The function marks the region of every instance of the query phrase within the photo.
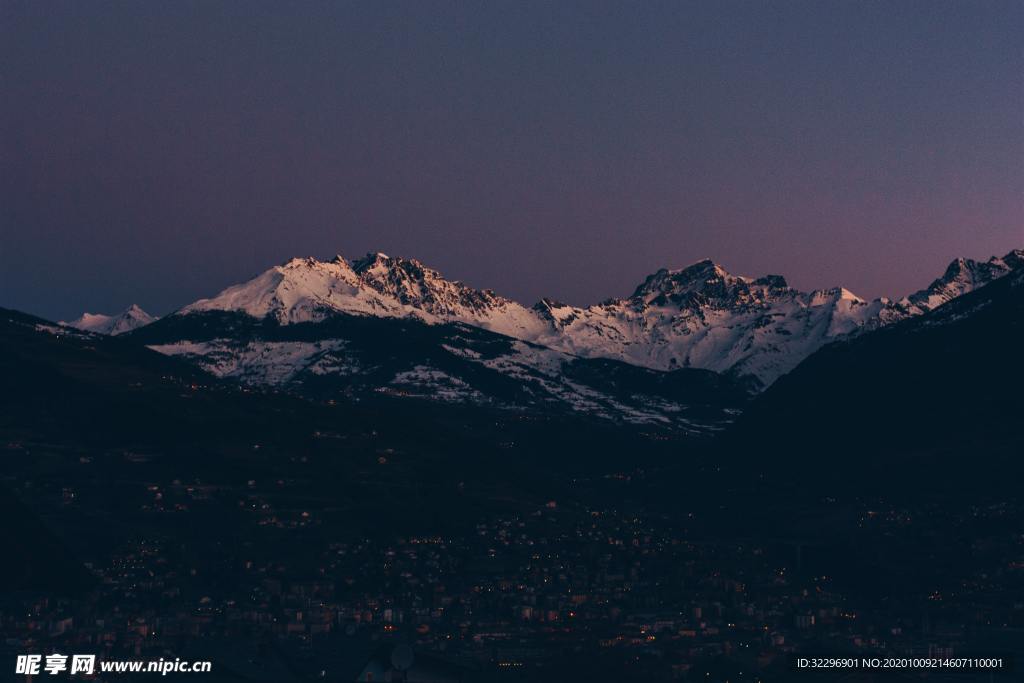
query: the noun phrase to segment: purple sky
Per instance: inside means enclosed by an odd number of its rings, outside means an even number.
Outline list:
[[[355,257],[371,250],[416,257],[457,279],[530,302],[544,295],[580,304],[629,293],[649,272],[710,257],[737,274],[781,273],[801,289],[843,284],[863,296],[900,295],[929,283],[955,255],[984,258],[1024,244],[1024,2],[594,2],[17,2],[0,3],[0,136],[0,304],[52,318],[119,309],[134,302],[159,315],[296,255]]]

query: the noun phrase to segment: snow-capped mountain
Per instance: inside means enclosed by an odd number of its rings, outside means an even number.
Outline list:
[[[316,322],[337,314],[366,315],[385,318],[415,318],[427,323],[464,322],[509,336],[526,339],[538,336],[544,326],[532,311],[489,290],[476,290],[460,283],[447,280],[438,272],[413,259],[395,258],[377,252],[350,263],[340,255],[325,263],[312,258],[296,258],[272,268],[246,283],[230,287],[211,299],[203,299],[181,309],[176,315],[207,311],[238,311],[258,319],[271,318],[281,324]]]
[[[68,322],[61,322],[61,324],[76,328],[85,331],[108,335],[119,335],[149,324],[158,319],[143,311],[139,306],[133,304],[125,310],[115,315],[94,314],[86,312],[76,320]]]
[[[680,270],[662,270],[648,277],[631,296],[582,309],[544,302],[537,308],[550,322],[552,329],[540,342],[586,357],[612,357],[659,370],[693,367],[741,375],[751,375],[767,385],[831,338],[855,332],[877,317],[886,302],[866,302],[842,288],[806,293],[791,288],[781,276],[770,275],[756,279],[733,275],[707,259]]]
[[[994,257],[984,263],[960,258],[927,288],[896,302],[883,298],[867,302],[843,287],[805,292],[790,287],[782,276],[770,275],[755,279],[731,274],[708,259],[680,270],[661,270],[647,278],[630,297],[582,309],[544,301],[535,308],[550,321],[554,332],[536,339],[541,343],[586,357],[612,357],[647,367],[668,370],[679,367],[693,367],[755,377],[766,387],[827,342],[856,335],[929,311],[957,296],[973,290],[1023,265],[1023,251],[1015,250],[1002,258]]]
[[[842,287],[806,292],[795,290],[778,274],[755,278],[733,275],[708,259],[679,270],[662,269],[646,278],[630,296],[584,308],[569,306],[546,299],[530,308],[486,290],[478,290],[450,280],[415,260],[373,254],[350,263],[340,256],[326,263],[311,258],[291,260],[210,299],[201,300],[182,309],[176,316],[213,311],[232,311],[284,325],[322,321],[338,314],[419,320],[427,324],[464,323],[574,356],[615,359],[650,369],[669,371],[681,368],[698,368],[754,378],[766,387],[824,344],[921,314],[1022,266],[1022,250],[981,262],[960,258],[927,288],[896,301],[883,298],[867,302]]]
[[[373,254],[351,262],[339,256],[325,263],[311,258],[294,259],[132,333],[132,338],[164,354],[181,357],[216,375],[254,386],[285,387],[313,397],[359,396],[369,392],[498,406],[561,409],[636,423],[661,423],[695,432],[715,431],[731,422],[751,390],[766,387],[830,341],[849,338],[921,314],[1024,265],[1020,250],[983,263],[961,258],[927,288],[899,300],[865,301],[842,287],[806,292],[791,288],[781,276],[748,277],[733,275],[708,259],[679,270],[662,269],[646,278],[630,296],[580,309],[546,299],[529,308],[494,293],[449,280],[416,260]]]

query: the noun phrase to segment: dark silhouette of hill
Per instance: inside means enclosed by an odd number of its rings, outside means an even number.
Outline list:
[[[5,487],[0,487],[0,515],[4,521],[0,528],[0,543],[9,550],[0,565],[0,581],[5,593],[25,591],[40,592],[53,596],[70,596],[77,595],[93,586],[96,581],[86,569],[43,523]]]
[[[999,487],[1021,472],[1024,438],[1020,429],[1024,406],[1024,362],[1024,272],[1019,271],[942,306],[928,314],[858,338],[825,346],[752,402],[729,435],[728,446],[738,461],[770,478],[823,484],[882,485],[888,480],[894,487],[964,489],[969,481],[985,486]]]
[[[58,456],[49,476],[67,477],[70,485],[79,475],[77,452],[118,455],[97,458],[93,470],[103,465],[112,486],[128,475],[122,458],[145,458],[132,466],[133,476],[169,469],[209,481],[236,481],[240,474],[262,480],[303,477],[303,495],[318,499],[345,499],[347,532],[443,527],[463,523],[486,511],[519,505],[521,501],[544,502],[565,493],[566,476],[629,469],[641,462],[672,461],[694,440],[660,434],[653,440],[643,430],[581,415],[508,410],[375,395],[352,399],[306,398],[279,391],[249,389],[211,377],[187,363],[148,350],[132,336],[107,337],[58,328],[54,323],[0,308],[0,369],[6,384],[0,398],[0,442],[72,454],[70,465]],[[129,530],[135,512],[111,496],[111,515]],[[297,470],[297,453],[308,458]]]

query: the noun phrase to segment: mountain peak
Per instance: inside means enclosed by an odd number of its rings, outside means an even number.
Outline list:
[[[752,284],[766,287],[770,289],[777,289],[784,290],[789,288],[789,285],[786,279],[780,275],[769,274],[754,280]]]
[[[847,301],[861,304],[866,303],[863,299],[844,287],[840,286],[822,290],[816,290],[812,292],[809,297],[810,304],[814,306],[843,301]]]
[[[663,304],[669,301],[679,304],[694,297],[702,297],[708,299],[732,299],[737,287],[747,290],[752,285],[759,285],[771,288],[786,288],[787,284],[781,276],[767,276],[758,280],[730,274],[724,267],[709,259],[704,259],[684,268],[672,270],[664,268],[651,275],[635,290],[630,299],[643,301],[649,304]]]
[[[709,259],[704,259],[681,269],[674,269],[662,268],[645,278],[644,282],[638,286],[630,298],[645,298],[652,295],[654,296],[698,291],[707,283],[713,281],[720,281],[730,275],[722,267]]]
[[[677,280],[693,280],[701,278],[712,277],[722,278],[729,276],[729,273],[721,266],[712,260],[705,258],[681,269],[667,270],[668,274]]]
[[[925,311],[931,310],[953,299],[978,288],[1024,266],[1024,250],[1014,249],[1003,257],[993,256],[984,262],[962,257],[955,259],[949,264],[941,277],[935,280],[926,288],[918,291],[903,299],[901,303]]]
[[[989,263],[1001,262],[1013,271],[1024,267],[1024,249],[1013,249],[1001,258],[993,256],[989,261]]]
[[[394,258],[382,252],[370,252],[361,258],[354,260],[352,263],[353,270],[358,273],[362,273],[377,267],[392,268],[406,262],[420,264],[416,261],[412,259],[406,259],[399,257]]]
[[[483,310],[511,303],[488,290],[476,290],[458,281],[448,280],[439,272],[414,259],[394,257],[379,252],[369,254],[352,265],[362,283],[384,296],[392,297],[401,303],[441,317],[461,317],[471,311],[478,313]]]
[[[383,291],[397,287],[408,287],[410,282],[425,284],[429,282],[447,282],[439,272],[428,267],[417,260],[400,257],[392,257],[380,252],[369,254],[353,263],[353,269],[362,280],[379,291]]]
[[[955,259],[948,265],[943,277],[946,278],[952,278],[957,276],[962,273],[969,271],[972,265],[976,263],[975,261],[961,257]]]
[[[310,257],[294,257],[284,262],[279,266],[282,268],[294,268],[308,266],[314,266],[320,263],[317,259]]]
[[[136,304],[131,304],[128,308],[114,315],[96,314],[86,312],[76,320],[60,323],[81,330],[107,335],[116,335],[124,333],[154,322],[157,318],[148,314]]]

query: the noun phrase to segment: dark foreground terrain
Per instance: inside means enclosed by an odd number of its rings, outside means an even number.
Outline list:
[[[22,653],[93,653],[107,659],[210,659],[214,672],[179,679],[276,681],[427,680],[685,680],[718,681],[874,680],[869,674],[796,674],[787,659],[794,653],[953,656],[1019,653],[1024,647],[1024,512],[1020,498],[1020,364],[1010,362],[1021,336],[1020,290],[1009,284],[972,301],[986,315],[963,314],[961,325],[896,328],[892,342],[869,334],[854,347],[828,348],[756,401],[729,436],[715,440],[536,411],[496,411],[385,397],[316,401],[229,385],[129,341],[68,332],[12,311],[0,315],[0,446],[5,548],[0,622],[8,666]],[[877,680],[990,680],[965,674],[887,674]],[[833,379],[844,368],[855,368],[854,378]]]

